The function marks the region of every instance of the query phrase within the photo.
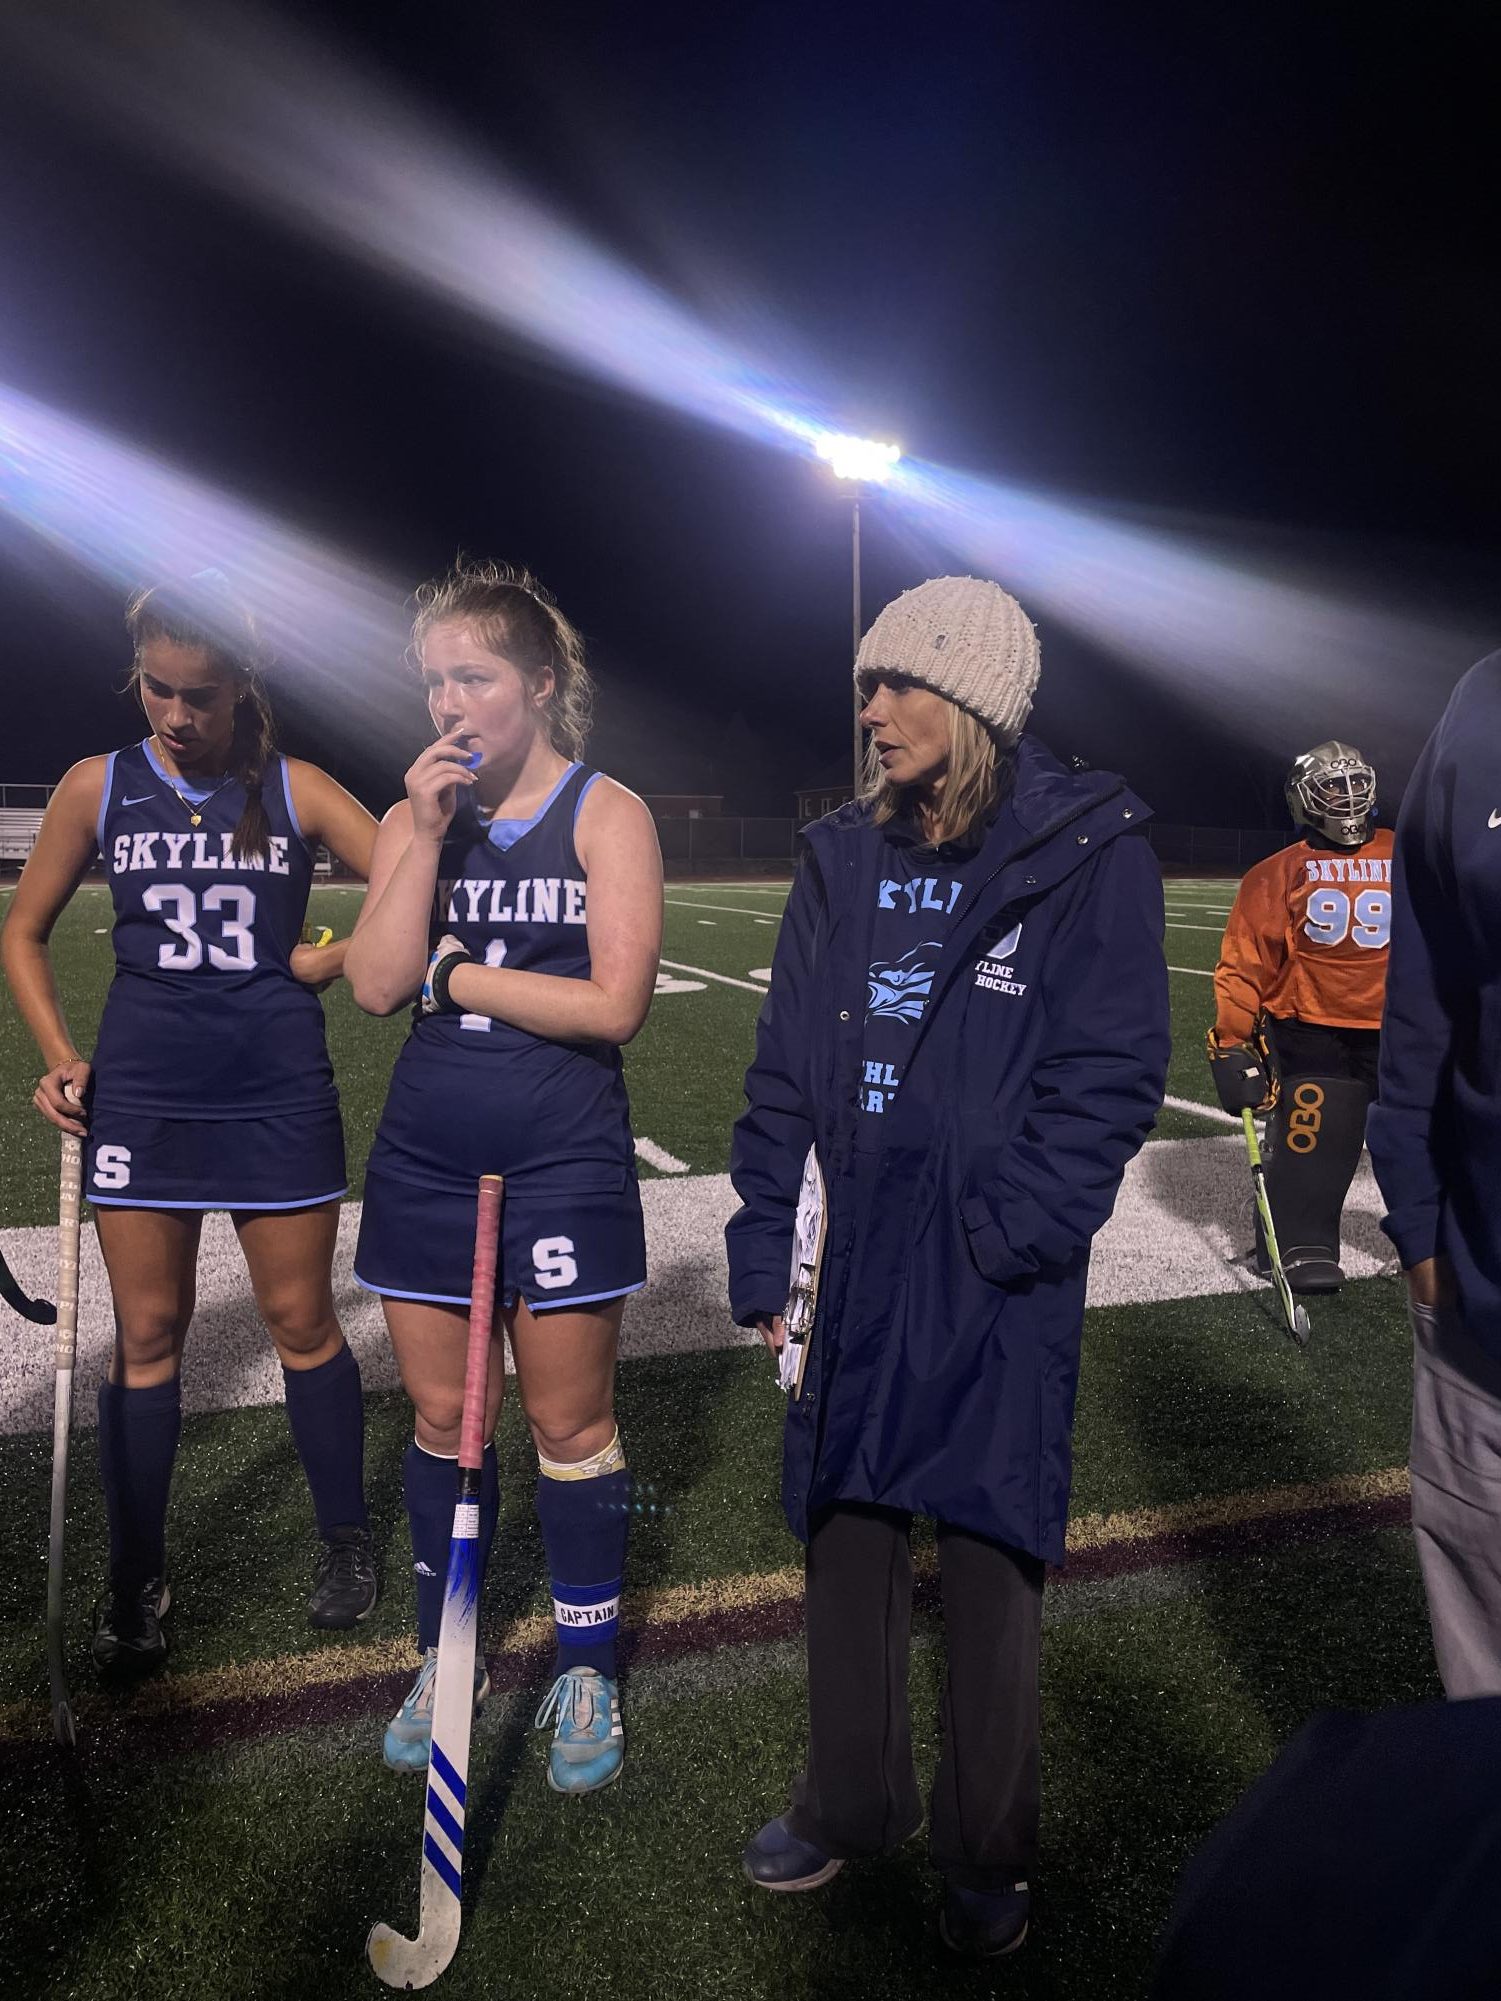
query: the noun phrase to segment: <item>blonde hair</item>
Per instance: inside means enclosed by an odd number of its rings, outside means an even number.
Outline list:
[[[957,704],[949,701],[949,761],[938,814],[929,840],[934,845],[947,840],[977,846],[1005,790],[1010,788],[1013,751],[984,722]],[[873,824],[882,825],[915,809],[914,788],[896,785],[884,773],[873,740],[867,742],[861,798],[873,803]]]
[[[571,759],[581,761],[592,721],[593,682],[584,662],[583,639],[539,582],[523,566],[472,561],[460,555],[448,574],[423,585],[416,592],[410,656],[419,669],[422,647],[429,632],[440,623],[471,624],[486,650],[511,661],[531,680],[550,668],[554,684],[543,710],[553,748]]]

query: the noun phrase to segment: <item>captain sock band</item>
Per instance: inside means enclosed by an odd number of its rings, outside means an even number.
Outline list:
[[[537,1509],[549,1566],[554,1607],[558,1672],[587,1665],[612,1678],[617,1674],[617,1627],[631,1504],[631,1479],[617,1433],[603,1450],[583,1462],[556,1462],[539,1456],[540,1476],[537,1485]]]

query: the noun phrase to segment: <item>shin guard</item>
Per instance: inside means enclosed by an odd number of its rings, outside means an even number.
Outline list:
[[[1267,1129],[1266,1186],[1284,1267],[1292,1291],[1336,1291],[1344,1277],[1340,1264],[1342,1208],[1362,1152],[1370,1094],[1365,1084],[1352,1078],[1284,1077],[1277,1104]]]

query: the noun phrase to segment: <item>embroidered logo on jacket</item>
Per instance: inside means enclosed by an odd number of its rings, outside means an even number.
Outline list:
[[[937,941],[925,941],[909,949],[896,962],[871,964],[868,973],[868,1017],[895,1019],[913,1023],[920,1019],[931,991],[937,965],[921,962],[921,957],[936,955],[941,948]]]
[[[1007,933],[996,942],[976,964],[975,986],[984,990],[1018,997],[1025,994],[1028,983],[1014,979],[1013,960],[1019,948],[1022,932],[1022,922],[1018,921]]]

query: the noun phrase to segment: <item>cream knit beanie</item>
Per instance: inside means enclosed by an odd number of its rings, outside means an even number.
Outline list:
[[[978,717],[1006,740],[1016,740],[1029,714],[1040,671],[1040,649],[1036,631],[1016,600],[995,583],[962,576],[932,579],[902,594],[880,612],[859,646],[855,664],[855,677],[886,673],[928,686]]]

